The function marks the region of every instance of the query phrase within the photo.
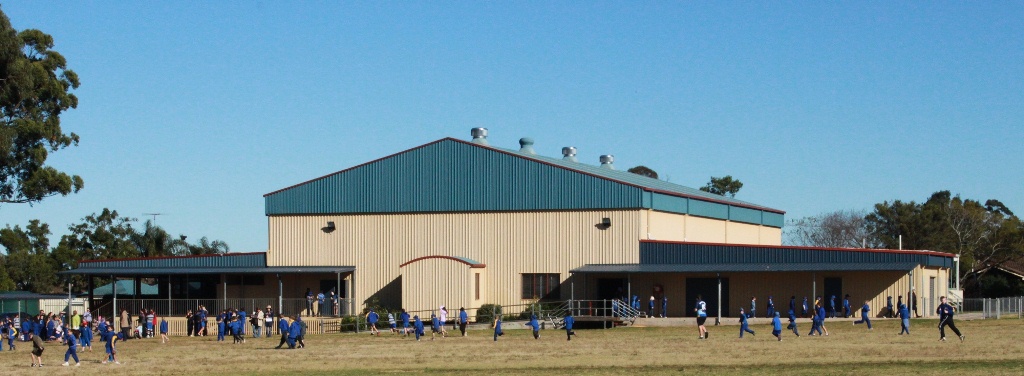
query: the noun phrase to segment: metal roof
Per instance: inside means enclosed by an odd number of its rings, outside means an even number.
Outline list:
[[[172,267],[166,268],[80,268],[61,272],[57,274],[112,276],[129,276],[133,275],[142,276],[183,275],[218,274],[290,274],[313,273],[347,273],[355,271],[355,266],[305,266],[301,267],[254,267],[232,268],[221,267],[203,268],[176,268]]]
[[[763,263],[702,264],[589,264],[582,267],[570,270],[570,273],[710,273],[733,272],[808,272],[815,271],[819,272],[838,271],[909,271],[918,265],[912,262],[897,262],[893,263],[778,263],[771,264]]]
[[[783,226],[783,211],[762,206],[639,175],[592,165],[482,145],[450,138],[445,138],[376,160],[273,192],[265,195],[265,214],[270,215],[424,212],[555,210],[644,208],[779,227]]]
[[[93,260],[81,261],[77,269],[67,271],[63,271],[57,274],[86,275],[115,275],[119,276],[138,275],[150,276],[155,275],[214,274],[269,274],[277,273],[286,274],[309,273],[347,273],[355,270],[355,266],[319,266],[267,267],[265,253],[261,252],[252,253],[231,253],[211,255],[115,259],[107,260]]]

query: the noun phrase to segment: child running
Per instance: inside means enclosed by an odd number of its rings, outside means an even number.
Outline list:
[[[534,340],[539,339],[539,328],[540,328],[538,320],[536,314],[532,315],[531,316],[530,320],[527,325],[532,328],[533,337],[536,339]]]
[[[369,326],[370,335],[372,336],[376,334],[378,336],[380,335],[379,331],[376,326],[376,325],[379,320],[379,315],[372,309],[370,309],[366,316],[366,319]]]
[[[61,366],[69,366],[69,358],[73,358],[76,362],[75,367],[80,366],[80,361],[77,354],[77,343],[76,338],[69,330],[66,334],[66,343],[68,347],[65,356],[65,361]]]
[[[869,317],[870,308],[869,303],[870,301],[866,300],[863,305],[861,309],[861,320],[854,321],[853,324],[855,325],[863,323],[866,323],[869,330],[873,329]]]
[[[749,329],[748,322],[748,316],[744,313],[744,309],[740,306],[740,319],[739,317],[740,327],[739,338],[743,338],[745,332],[750,334],[755,335],[755,331]]]
[[[33,348],[30,354],[32,358],[32,366],[34,367],[38,365],[39,367],[43,367],[42,359],[41,357],[45,349],[43,341],[41,337],[30,331],[26,333],[28,337],[32,342]]]
[[[123,333],[114,333],[113,327],[108,327],[107,331],[103,335],[102,339],[105,343],[105,347],[107,358],[101,363],[105,364],[109,361],[113,362],[116,364],[121,364],[116,356],[116,343],[123,338]]]
[[[169,339],[167,335],[168,331],[168,324],[165,318],[161,318],[160,325],[160,331],[162,342],[160,343],[165,343],[169,341]]]
[[[796,336],[798,337],[800,336],[798,331],[796,319],[796,315],[795,310],[791,309],[788,311],[789,319],[789,323],[787,327],[787,329],[791,329]]]
[[[424,335],[424,328],[423,323],[417,314],[413,318],[414,320],[413,325],[413,329],[416,341],[420,341],[420,337]]]
[[[960,339],[962,343],[965,338],[954,324],[953,321],[953,317],[955,312],[955,308],[947,303],[947,297],[943,296],[939,298],[941,303],[937,308],[936,313],[940,315],[939,327],[940,333],[940,341],[944,341],[946,340],[944,328],[948,326]]]
[[[570,311],[565,317],[563,321],[567,336],[567,341],[571,341],[572,336],[577,335],[573,330],[574,319]]]
[[[698,294],[696,306],[694,310],[697,314],[697,320],[699,335],[699,339],[703,339],[707,338],[708,334],[705,324],[707,318],[706,307],[706,303],[702,300],[702,296]]]
[[[390,328],[391,333],[397,333],[397,324],[393,313],[388,312],[388,320]]]
[[[435,340],[435,335],[440,334],[443,338],[445,337],[440,319],[434,314],[431,314],[431,325],[432,331],[431,340]]]
[[[901,332],[898,334],[902,336],[905,332],[908,336],[910,334],[909,330],[910,322],[909,317],[910,319],[910,314],[909,310],[906,305],[901,303],[898,308],[899,314],[901,321]]]

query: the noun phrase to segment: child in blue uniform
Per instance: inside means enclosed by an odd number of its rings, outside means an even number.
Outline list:
[[[501,327],[502,323],[501,316],[500,314],[497,314],[493,324],[494,328],[494,332],[493,339],[496,342],[499,336],[503,336],[504,334]]]
[[[287,339],[288,349],[296,349],[296,342],[301,333],[301,325],[293,315],[292,321],[287,330],[288,335]]]
[[[92,329],[92,322],[84,325],[81,328],[80,340],[82,349],[91,351],[91,341],[93,336]]]
[[[775,309],[772,296],[771,295],[768,297],[767,306],[767,317],[774,317],[776,312]]]
[[[789,317],[789,323],[787,327],[787,329],[791,329],[796,336],[798,337],[800,336],[798,330],[796,319],[796,314],[794,310],[790,309],[788,313]]]
[[[217,334],[217,341],[224,341],[227,327],[227,323],[225,322],[226,318],[226,312],[222,312],[216,317],[217,329],[218,329]]]
[[[379,320],[379,315],[372,309],[366,314],[366,319],[369,326],[369,330],[371,336],[375,334],[378,336],[380,335],[379,331],[376,325]]]
[[[739,338],[743,338],[745,331],[755,336],[755,332],[749,328],[748,323],[748,318],[746,314],[745,315],[744,310],[741,306],[740,311],[740,316],[739,321],[741,325],[739,334]]]
[[[898,310],[899,308],[899,316],[901,319],[901,331],[898,335],[902,335],[905,333],[909,335],[910,334],[909,330],[910,322],[909,318],[910,313],[908,307],[904,304],[900,304]]]
[[[571,314],[572,313],[567,313],[563,321],[567,336],[567,341],[571,341],[572,336],[577,334],[573,330],[574,319]]]
[[[872,330],[871,322],[869,318],[869,314],[870,310],[869,301],[866,300],[863,305],[861,309],[861,320],[855,321],[852,323],[855,325],[863,323],[866,323],[869,330]]]
[[[468,324],[468,314],[464,309],[464,307],[460,307],[459,319],[459,328],[461,332],[462,336],[466,336],[466,328]]]
[[[846,318],[850,317],[852,312],[851,307],[849,300],[850,296],[849,294],[846,294],[843,301],[844,315],[843,317]]]
[[[425,335],[423,323],[417,314],[413,318],[413,329],[416,341],[420,341],[421,336]]]
[[[829,311],[829,317],[834,318],[836,317],[836,310],[835,301],[836,297],[837,296],[833,295],[830,298],[830,303],[829,301],[830,306]]]
[[[165,343],[169,341],[169,339],[167,335],[168,331],[168,324],[165,318],[161,318],[160,326],[159,330],[161,335],[162,343]]]
[[[819,320],[819,335],[821,330],[823,330],[826,337],[830,334],[825,326],[826,315],[826,311],[823,305],[819,304],[817,308]]]
[[[274,348],[279,349],[283,346],[288,343],[288,340],[290,332],[290,328],[288,320],[283,316],[282,317],[279,312],[278,329],[279,333],[281,333],[281,337],[279,345]]]
[[[8,326],[8,345],[10,352],[16,349],[15,343],[15,339],[18,333],[13,322]],[[91,339],[91,332],[90,337]]]
[[[539,339],[539,328],[540,328],[538,320],[536,315],[531,315],[530,321],[528,322],[528,326],[532,328],[533,336],[535,339]]]
[[[668,302],[667,295],[662,297],[662,306],[661,317],[666,318],[668,317],[667,312]]]
[[[65,340],[68,347],[65,356],[65,362],[61,365],[65,366],[69,366],[69,358],[73,358],[76,362],[75,366],[80,366],[80,361],[77,354],[77,342],[75,336],[69,331],[65,333]]]
[[[801,317],[808,317],[808,298],[805,296],[802,303],[801,308]]]
[[[773,317],[772,322],[773,329],[772,334],[778,338],[778,342],[782,340],[781,333],[782,329],[780,317],[780,313],[776,312]]]
[[[105,347],[107,358],[102,363],[106,364],[109,360],[117,364],[121,364],[117,358],[116,353],[116,343],[124,339],[123,333],[114,333],[113,327],[108,327],[103,339],[105,343]]]
[[[431,314],[431,320],[432,336],[431,340],[434,340],[436,335],[441,334],[444,338],[444,334],[442,331],[441,325],[439,318],[435,314]]]
[[[410,335],[409,334],[410,315],[403,309],[402,308],[399,318],[402,323],[402,333],[406,336]]]
[[[699,339],[703,339],[707,338],[708,334],[705,324],[707,318],[706,309],[706,303],[702,300],[702,296],[698,294],[697,297],[697,302],[694,310],[697,315],[697,322],[699,334]]]

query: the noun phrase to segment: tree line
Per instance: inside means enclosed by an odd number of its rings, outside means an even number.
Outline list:
[[[995,296],[1024,295],[1024,283],[988,273],[1005,263],[1024,260],[1024,222],[999,200],[991,199],[983,201],[963,198],[948,191],[938,191],[922,202],[895,200],[875,204],[872,211],[840,210],[794,220],[787,224],[786,242],[795,245],[829,247],[860,247],[871,248],[929,250],[960,254],[962,286],[970,296]]]
[[[40,293],[62,292],[69,281],[80,290],[86,286],[84,278],[80,276],[60,277],[56,273],[77,268],[80,260],[98,260],[139,257],[174,256],[221,254],[229,252],[229,246],[225,242],[204,237],[190,244],[185,235],[173,236],[161,227],[148,220],[136,228],[137,219],[119,215],[117,211],[105,208],[100,212],[85,216],[80,223],[68,225],[69,233],[62,236],[56,246],[51,247],[49,237],[51,233],[49,225],[38,220],[31,220],[23,227],[9,224],[0,231],[0,246],[5,251],[0,257],[0,291],[22,290]]]

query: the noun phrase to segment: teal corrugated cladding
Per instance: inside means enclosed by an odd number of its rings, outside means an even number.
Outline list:
[[[553,210],[642,208],[643,191],[639,188],[476,146],[446,139],[267,195],[265,199],[267,215],[300,214],[419,212]]]
[[[641,242],[640,247],[640,264],[690,264],[775,263],[889,263],[912,262],[928,266],[950,267],[953,258],[947,257],[909,253],[860,251],[841,249],[768,248],[749,246],[732,246],[700,244],[659,243]]]
[[[729,206],[729,220],[739,222],[755,224],[762,224],[762,211],[752,209],[733,206]]]
[[[689,199],[682,197],[673,196],[657,193],[652,194],[651,209],[656,210],[674,213],[685,214],[689,214]]]
[[[783,214],[768,212],[764,211],[762,215],[762,224],[767,226],[771,226],[780,228],[784,226],[784,216]]]
[[[217,255],[193,257],[148,258],[136,259],[119,259],[79,263],[79,268],[84,270],[102,268],[124,268],[127,272],[132,268],[198,268],[221,267],[266,267],[265,256],[262,252],[253,254]]]
[[[690,200],[689,205],[689,214],[698,216],[725,220],[729,218],[729,206],[715,203],[697,200]]]

